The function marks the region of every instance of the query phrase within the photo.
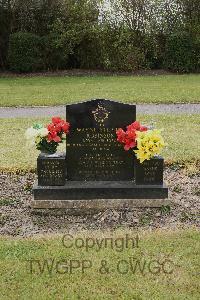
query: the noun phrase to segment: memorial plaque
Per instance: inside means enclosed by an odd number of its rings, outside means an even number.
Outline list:
[[[135,161],[135,181],[137,185],[163,185],[163,171],[164,159],[161,157],[155,157],[150,160],[146,160],[142,163],[140,163],[136,158]]]
[[[65,183],[65,153],[57,155],[52,155],[40,154],[37,160],[38,180],[38,185],[41,186],[57,186],[64,185]]]
[[[121,144],[117,142],[116,135],[116,129],[121,127],[125,129],[127,125],[128,125],[136,120],[136,106],[103,99],[98,99],[76,104],[67,105],[66,110],[66,119],[71,123],[70,133],[67,137],[66,150],[66,171],[67,180],[78,181],[104,181],[127,180],[133,180],[134,174],[134,156],[131,151],[125,152]]]

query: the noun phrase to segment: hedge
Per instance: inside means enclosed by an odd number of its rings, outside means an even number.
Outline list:
[[[41,70],[44,68],[42,48],[42,39],[38,36],[37,35],[25,32],[16,32],[18,33],[11,34],[10,37],[9,42],[8,57],[8,61],[10,70],[18,72],[31,72]]]
[[[200,68],[198,54],[199,56],[199,49],[200,43],[198,46],[198,41],[190,34],[187,32],[179,32],[177,33],[171,34],[167,39],[166,44],[165,63],[165,67],[173,71],[180,72],[187,72],[196,71]]]

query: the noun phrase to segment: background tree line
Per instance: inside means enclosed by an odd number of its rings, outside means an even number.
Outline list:
[[[20,72],[26,72],[75,68],[86,68],[125,71],[133,71],[139,69],[148,69],[163,68],[181,72],[199,71],[200,67],[200,0],[112,0],[108,1],[96,0],[0,0],[0,68]]]

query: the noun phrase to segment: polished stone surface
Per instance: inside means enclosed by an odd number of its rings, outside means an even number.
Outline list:
[[[89,181],[85,182],[81,181],[66,181],[65,186],[38,186],[37,183],[34,187],[34,200],[78,200],[101,199],[164,199],[168,197],[168,190],[165,184],[161,186],[162,185],[154,185],[156,186],[148,185],[137,185],[132,181]]]
[[[39,155],[37,161],[38,185],[42,186],[55,186],[64,185],[65,183],[65,154],[63,153],[57,153],[52,155],[42,154]]]
[[[135,159],[134,163],[135,175],[135,181],[137,185],[150,185],[148,184],[155,185],[162,185],[163,183],[163,174],[164,160],[163,158],[159,156],[160,157],[155,157],[149,160],[146,160],[142,163],[139,162],[139,160]]]
[[[103,99],[98,99],[94,100],[88,101],[82,103],[74,104],[66,106],[66,119],[71,123],[70,133],[67,137],[66,148],[66,158],[67,180],[95,181],[100,180],[104,181],[127,180],[132,180],[134,177],[134,158],[133,153],[124,151],[123,147],[117,140],[116,133],[116,129],[121,127],[124,128],[136,119],[136,106],[134,105],[125,104]]]

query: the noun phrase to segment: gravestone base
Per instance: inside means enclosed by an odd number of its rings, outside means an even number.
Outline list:
[[[102,211],[105,209],[111,209],[136,208],[144,208],[146,207],[151,208],[155,208],[170,205],[170,200],[166,199],[105,199],[93,199],[91,200],[33,200],[31,203],[31,208],[36,209],[66,209],[72,211],[79,211],[79,213],[89,213],[98,211]]]
[[[132,181],[90,181],[86,182],[76,181],[66,181],[65,186],[39,186],[36,184],[33,189],[34,195],[34,200],[31,207],[40,208],[44,205],[44,208],[71,208],[82,207],[86,208],[91,207],[114,207],[122,206],[125,204],[138,207],[146,207],[144,206],[153,207],[158,207],[166,204],[166,200],[164,199],[168,198],[168,189],[165,184],[161,185],[137,185]]]

